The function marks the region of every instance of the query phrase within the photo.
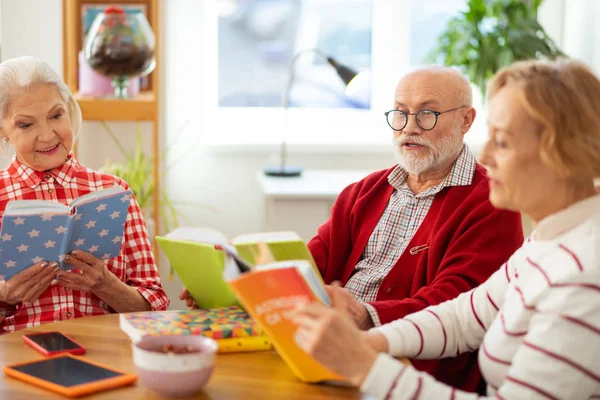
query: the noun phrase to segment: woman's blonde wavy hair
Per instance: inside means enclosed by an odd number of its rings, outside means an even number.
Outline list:
[[[560,59],[553,61],[523,61],[517,62],[497,72],[488,84],[488,99],[492,98],[502,88],[510,85],[520,88],[522,92],[522,103],[528,113],[541,127],[539,131],[541,159],[548,166],[553,169],[562,177],[585,182],[600,177],[600,79],[582,62],[566,59]]]

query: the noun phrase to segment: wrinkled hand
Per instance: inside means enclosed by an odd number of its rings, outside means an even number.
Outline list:
[[[48,288],[56,276],[59,266],[57,262],[49,263],[44,261],[37,263],[26,269],[16,274],[7,281],[0,281],[0,301],[10,304],[16,304],[20,302],[32,302],[38,299],[41,294]]]
[[[327,285],[325,288],[334,308],[349,314],[359,327],[360,329],[365,330],[372,328],[374,325],[372,320],[367,310],[364,305],[353,297],[346,289],[342,288],[339,282],[335,281],[331,285]]]
[[[74,290],[87,291],[93,292],[103,289],[107,284],[112,274],[107,269],[104,261],[96,257],[89,253],[80,250],[76,250],[65,257],[65,262],[76,267],[76,269],[69,271],[60,271],[57,276],[58,283],[62,286],[70,288]]]
[[[182,288],[181,293],[180,291],[179,299],[185,301],[187,307],[191,309],[199,309],[198,305],[197,305],[189,292],[186,288]]]
[[[332,371],[348,378],[353,385],[360,386],[368,374],[377,357],[377,353],[366,340],[363,334],[352,320],[344,313],[318,303],[307,303],[298,308],[293,320],[299,325],[295,335],[296,342],[303,350]]]

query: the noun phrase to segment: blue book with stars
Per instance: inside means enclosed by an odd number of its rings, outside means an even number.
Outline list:
[[[15,274],[41,261],[59,262],[61,270],[71,270],[73,266],[64,262],[65,255],[77,249],[88,252],[101,259],[109,259],[119,255],[132,192],[118,186],[89,193],[74,200],[67,206],[54,201],[32,200],[18,200],[9,202],[2,218],[2,226],[0,232],[0,280],[7,280]]]

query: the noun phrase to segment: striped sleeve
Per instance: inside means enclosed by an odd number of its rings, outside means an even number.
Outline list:
[[[495,398],[509,400],[528,399],[537,400],[597,398],[597,389],[600,383],[600,367],[597,350],[600,346],[600,291],[597,277],[575,281],[555,281],[540,267],[540,272],[547,284],[546,290],[539,296],[535,304],[524,304],[534,312],[529,328],[510,363],[507,375],[495,394]],[[411,367],[406,367],[388,355],[380,354],[360,389],[379,399],[430,399],[469,400],[481,398],[474,394],[456,390]]]
[[[476,288],[440,305],[429,307],[422,311],[410,315],[404,318],[374,329],[385,336],[389,344],[389,352],[392,356],[428,359],[452,357],[465,352],[473,351],[479,347],[487,329],[492,322],[503,303],[504,297],[512,272],[509,263],[506,263],[484,283]]]
[[[520,398],[545,399],[586,399],[595,393],[600,383],[600,365],[598,361],[600,345],[600,288],[596,283],[598,278],[575,281],[554,281],[545,274],[547,289],[534,305],[524,305],[535,310],[527,333],[513,359],[505,381],[498,390],[498,395],[506,399]]]

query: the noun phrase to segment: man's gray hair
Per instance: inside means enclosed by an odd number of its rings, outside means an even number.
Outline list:
[[[71,123],[74,138],[76,138],[81,127],[82,121],[81,109],[70,90],[58,73],[51,68],[49,64],[33,57],[16,57],[0,63],[0,126],[4,117],[7,107],[10,103],[15,95],[32,88],[47,84],[52,84],[56,86],[63,101],[66,103]]]
[[[461,105],[472,107],[473,105],[473,94],[471,85],[469,81],[460,71],[455,68],[439,65],[431,64],[429,65],[424,65],[416,66],[410,70],[410,73],[423,72],[428,72],[434,74],[441,74],[445,75],[447,80],[453,81],[457,90],[456,96]]]

